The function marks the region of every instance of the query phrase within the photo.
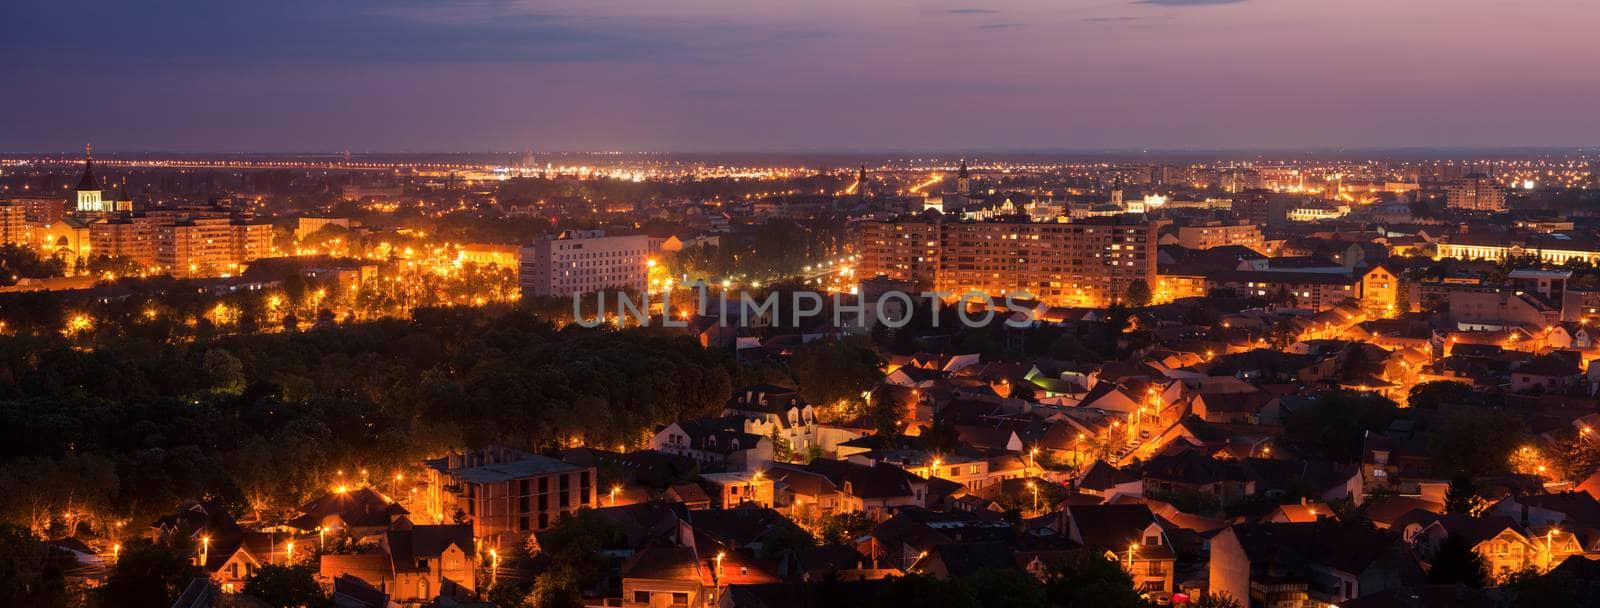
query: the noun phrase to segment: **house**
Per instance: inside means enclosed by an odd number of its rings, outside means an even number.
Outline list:
[[[745,418],[744,430],[751,434],[767,437],[778,437],[788,442],[789,448],[796,455],[814,454],[832,457],[837,453],[839,445],[863,436],[862,432],[833,425],[820,424],[817,418],[815,407],[805,402],[795,390],[769,385],[757,385],[736,391],[724,407],[722,416],[741,416]]]
[[[299,507],[300,514],[288,522],[289,526],[305,532],[343,533],[357,539],[382,533],[392,525],[405,519],[409,512],[403,507],[371,486],[352,487],[340,485],[330,492]]]
[[[1247,469],[1237,462],[1214,459],[1197,450],[1185,449],[1174,453],[1158,454],[1145,463],[1142,469],[1143,493],[1149,496],[1156,496],[1176,494],[1210,497],[1224,503],[1241,499],[1256,493],[1256,482]]]
[[[641,549],[622,565],[622,608],[658,608],[707,606],[708,594],[715,592],[714,576],[703,565],[694,548],[657,546]]]
[[[199,548],[191,561],[206,572],[212,582],[224,593],[235,593],[243,589],[244,581],[266,564],[281,564],[302,555],[302,550],[290,555],[288,542],[293,538],[287,535],[276,538],[271,534],[247,529],[237,523],[224,507],[214,501],[204,501],[191,504],[175,513],[161,517],[152,525],[152,531],[157,538],[182,537]]]
[[[772,507],[775,503],[775,483],[773,478],[760,471],[734,471],[719,473],[701,474],[702,486],[709,490],[711,508],[729,509],[746,505],[754,505],[762,507]]]
[[[401,603],[430,602],[443,595],[453,597],[471,597],[475,594],[477,562],[471,524],[413,525],[402,524],[382,535],[375,550],[351,555],[325,554],[320,557],[320,578],[329,583],[345,576],[354,577],[389,595],[391,600]]]
[[[1143,481],[1138,476],[1113,466],[1101,460],[1095,460],[1076,481],[1077,490],[1084,494],[1110,499],[1120,495],[1143,495]]]
[[[1229,594],[1248,605],[1278,608],[1342,605],[1351,599],[1425,582],[1424,570],[1397,535],[1356,523],[1323,520],[1309,523],[1269,523],[1233,525],[1217,534],[1210,542],[1209,592]]]
[[[938,512],[917,508],[907,508],[875,526],[868,536],[858,541],[857,550],[874,563],[908,572],[920,570],[924,560],[940,545],[999,541],[1012,539],[1015,535],[1009,523],[979,514],[955,511]]]
[[[1483,559],[1491,577],[1501,582],[1511,575],[1527,569],[1543,566],[1540,554],[1541,549],[1528,535],[1525,528],[1509,517],[1502,515],[1492,515],[1484,517],[1473,517],[1463,514],[1446,514],[1423,527],[1416,540],[1421,554],[1430,558],[1449,536],[1459,536]]]
[[[768,437],[746,432],[744,417],[735,415],[715,418],[704,418],[668,424],[656,432],[650,443],[651,449],[687,457],[711,469],[754,471],[766,469],[773,460],[773,443]]]
[[[1538,391],[1543,392],[1561,392],[1576,386],[1582,381],[1581,356],[1569,351],[1558,351],[1539,356],[1520,366],[1513,368],[1511,372],[1511,391],[1516,392]]]
[[[1141,504],[1070,505],[1066,510],[1070,539],[1088,548],[1103,552],[1107,557],[1123,564],[1133,579],[1135,590],[1159,597],[1169,597],[1175,590],[1174,583],[1175,553],[1165,531],[1147,505]]]
[[[835,460],[815,460],[805,466],[804,470],[827,479],[832,486],[838,489],[839,512],[865,511],[873,521],[881,521],[901,509],[912,507],[927,507],[929,480],[914,475],[894,465],[879,463],[870,466]]]

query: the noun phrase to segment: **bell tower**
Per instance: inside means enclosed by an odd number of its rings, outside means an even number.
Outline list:
[[[85,164],[84,171],[76,190],[77,201],[75,209],[79,214],[98,213],[104,213],[110,210],[102,199],[102,191],[93,173],[92,158],[92,145],[86,143],[85,152]]]

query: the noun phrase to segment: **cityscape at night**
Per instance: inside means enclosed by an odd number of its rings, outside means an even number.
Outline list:
[[[1600,606],[1600,126],[1590,36],[1600,5],[1570,0],[1513,8],[1475,0],[1190,0],[732,3],[725,1],[368,0],[255,3],[16,0],[0,8],[0,284],[0,606],[64,608],[1496,608]]]

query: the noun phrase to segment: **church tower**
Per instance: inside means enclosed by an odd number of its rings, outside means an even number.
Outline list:
[[[108,206],[102,201],[102,191],[93,173],[92,166],[92,145],[86,145],[85,154],[85,166],[84,171],[76,190],[77,201],[76,212],[81,214],[102,213],[109,211]]]
[[[859,167],[858,180],[858,188],[857,193],[859,200],[865,202],[870,196],[870,187],[867,178],[867,174],[864,163]]]
[[[970,194],[971,184],[971,180],[969,170],[966,162],[963,158],[959,168],[956,183],[956,190],[958,194],[965,195]]]

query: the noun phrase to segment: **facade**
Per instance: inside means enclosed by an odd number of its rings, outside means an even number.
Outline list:
[[[271,250],[272,228],[270,224],[245,222],[221,217],[202,217],[160,225],[157,229],[156,263],[163,269],[178,277],[212,276],[237,273],[245,263],[269,255]]]
[[[1294,306],[1320,311],[1330,309],[1346,301],[1361,298],[1362,278],[1338,273],[1314,272],[1238,270],[1214,273],[1208,276],[1208,289],[1232,288],[1241,296],[1272,297],[1287,294],[1293,301]]]
[[[0,202],[0,245],[19,245],[28,243],[29,232],[26,220],[26,210],[23,205],[9,202]]]
[[[1399,302],[1400,284],[1400,277],[1383,265],[1375,265],[1361,275],[1361,291],[1359,295],[1363,309],[1369,318],[1383,318],[1392,317],[1399,312],[1397,308]]]
[[[1237,245],[1247,247],[1259,253],[1266,254],[1267,248],[1259,225],[1247,221],[1235,223],[1227,223],[1219,221],[1211,221],[1193,225],[1178,226],[1176,230],[1177,244],[1190,249],[1209,249],[1229,245]]]
[[[350,555],[326,554],[319,557],[320,578],[329,585],[335,579],[346,576],[354,577],[389,595],[391,600],[408,605],[432,602],[442,594],[473,593],[477,585],[477,562],[470,525],[417,525],[397,527],[383,533],[376,550]]]
[[[1495,212],[1505,211],[1506,207],[1504,190],[1489,176],[1481,173],[1474,173],[1454,180],[1446,192],[1447,204],[1450,208]]]
[[[69,208],[69,202],[66,198],[42,196],[12,196],[5,199],[8,204],[18,205],[23,208],[26,221],[37,226],[47,226],[65,217]]]
[[[956,294],[978,291],[996,298],[1019,291],[1053,306],[1100,306],[1125,299],[1129,286],[1138,280],[1153,289],[1156,272],[1156,224],[1135,215],[1090,218],[1073,223],[1046,223],[1017,219],[971,222],[917,219],[908,221],[864,222],[861,226],[862,276],[884,276]]]
[[[464,244],[458,252],[457,263],[472,264],[483,266],[495,266],[502,269],[515,270],[520,269],[521,253],[521,248],[515,245],[483,244]]]
[[[488,539],[504,534],[524,535],[548,529],[563,517],[583,508],[596,507],[596,469],[572,464],[551,458],[505,448],[488,448],[468,454],[454,454],[428,462],[430,482],[428,486],[427,509],[437,519],[449,520],[459,511],[471,525],[473,538]]]
[[[602,231],[566,231],[556,238],[544,239],[521,250],[520,275],[519,280],[524,296],[564,297],[611,288],[631,288],[643,294],[647,287],[648,257],[651,252],[648,235],[608,236]]]
[[[157,263],[158,237],[157,221],[141,216],[131,216],[89,224],[89,233],[90,251],[97,255],[105,255],[115,257],[127,257],[144,266],[153,266]]]

